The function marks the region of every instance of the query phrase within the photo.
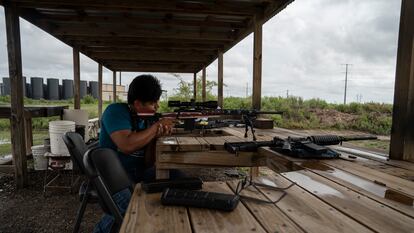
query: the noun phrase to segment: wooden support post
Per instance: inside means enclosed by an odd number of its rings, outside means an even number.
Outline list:
[[[223,52],[221,51],[219,51],[218,56],[218,106],[221,108],[223,108]]]
[[[195,102],[197,98],[196,99],[197,95],[197,73],[194,73],[193,84],[193,98]]]
[[[206,68],[204,67],[202,71],[202,101],[205,102],[206,100]]]
[[[116,100],[116,71],[113,71],[113,101],[115,104]]]
[[[23,188],[27,183],[27,173],[26,150],[25,125],[24,113],[23,90],[23,86],[21,52],[21,44],[20,37],[19,18],[17,8],[13,3],[5,2],[5,10],[6,28],[7,40],[8,58],[11,93],[11,139],[15,178],[15,183],[18,188]]]
[[[261,108],[261,93],[262,71],[262,22],[260,21],[255,21],[254,26],[254,34],[253,67],[253,85],[252,104],[254,109],[260,110]]]
[[[101,121],[102,113],[103,100],[102,93],[102,86],[103,88],[102,77],[103,69],[102,64],[98,64],[98,116],[100,121]]]
[[[80,65],[79,50],[78,50],[75,48],[73,48],[73,61],[74,79],[74,109],[80,109]]]
[[[410,0],[402,0],[398,47],[397,58],[396,74],[393,111],[390,152],[390,158],[393,159],[406,160],[414,162],[414,125],[411,123],[414,118],[414,36],[414,1]]]

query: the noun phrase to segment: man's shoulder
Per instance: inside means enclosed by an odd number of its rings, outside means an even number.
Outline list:
[[[129,109],[127,104],[125,103],[113,103],[109,105],[108,105],[105,111],[106,112],[129,112]]]

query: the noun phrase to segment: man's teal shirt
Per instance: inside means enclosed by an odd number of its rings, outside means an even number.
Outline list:
[[[126,169],[131,166],[135,163],[138,157],[143,157],[143,150],[138,151],[133,153],[133,155],[127,155],[121,152],[116,145],[112,140],[110,136],[112,133],[121,130],[132,130],[134,122],[132,122],[131,115],[128,104],[124,103],[113,103],[108,106],[102,115],[101,128],[99,139],[99,143],[101,147],[105,148],[109,148],[114,150],[118,152],[120,160]],[[134,129],[144,129],[144,121],[140,121],[135,123],[138,125]]]

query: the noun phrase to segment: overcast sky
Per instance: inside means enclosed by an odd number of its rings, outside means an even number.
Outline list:
[[[319,98],[332,102],[342,103],[344,94],[345,64],[350,63],[348,78],[348,102],[357,101],[362,98],[362,102],[370,101],[392,103],[393,99],[396,59],[401,0],[296,0],[285,9],[266,23],[263,29],[263,67],[262,96],[284,96],[288,95],[300,96],[306,99]],[[28,77],[36,76],[48,78],[73,79],[72,57],[72,49],[68,46],[22,19],[21,20],[23,74]],[[224,96],[246,96],[246,86],[250,96],[252,85],[252,34],[224,54],[224,88]],[[0,6],[0,77],[8,76],[8,67],[5,28],[4,9]],[[82,55],[81,60],[81,80],[97,80],[98,64]],[[178,82],[174,75],[157,73],[168,94],[172,93]],[[217,80],[217,61],[207,68],[207,80]],[[122,73],[122,83],[127,85],[138,73]],[[104,82],[112,83],[112,72],[104,69]],[[192,81],[192,74],[180,74],[185,80]]]

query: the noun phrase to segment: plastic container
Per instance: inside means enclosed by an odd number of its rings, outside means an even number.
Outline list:
[[[75,132],[75,122],[71,121],[50,121],[49,124],[50,146],[51,152],[53,155],[60,156],[70,156],[69,152],[63,140],[62,136],[67,132]]]
[[[46,170],[47,168],[48,163],[48,159],[44,156],[46,152],[45,147],[42,145],[36,145],[38,146],[33,146],[31,147],[34,161],[34,170]]]

